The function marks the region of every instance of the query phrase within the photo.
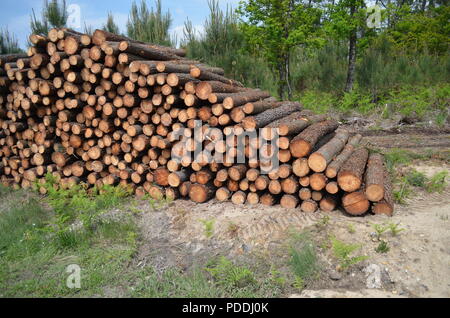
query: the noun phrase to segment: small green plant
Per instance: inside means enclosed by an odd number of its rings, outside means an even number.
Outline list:
[[[448,171],[445,170],[435,174],[429,181],[426,185],[426,190],[431,193],[433,192],[437,192],[442,193],[446,187],[447,183]]]
[[[319,270],[318,258],[317,255],[316,250],[310,237],[310,232],[302,232],[292,236],[292,241],[290,247],[290,265],[293,272],[296,277],[301,277],[304,284],[305,284],[312,280]]]
[[[411,195],[412,192],[409,184],[405,177],[400,180],[400,185],[398,190],[394,190],[393,192],[394,196],[394,199],[396,203],[403,204],[405,203],[407,198]]]
[[[233,235],[236,234],[239,229],[239,226],[236,224],[232,222],[230,222],[227,229],[229,233]]]
[[[255,283],[254,273],[249,269],[247,267],[234,265],[231,261],[226,258],[222,256],[217,260],[211,261],[205,269],[213,278],[217,284],[226,288],[242,288],[250,285]]]
[[[286,283],[286,279],[280,271],[272,268],[270,272],[270,278],[271,282],[277,286],[282,287],[284,287]]]
[[[351,256],[355,251],[361,248],[361,245],[357,244],[348,244],[337,239],[333,237],[331,239],[333,253],[340,263],[338,267],[339,270],[344,270],[367,259],[367,256]]]
[[[319,229],[323,229],[326,228],[330,221],[330,217],[327,215],[326,215],[322,217],[318,223],[316,223],[316,225]]]
[[[393,236],[396,236],[401,232],[405,230],[404,228],[400,228],[400,223],[390,223],[389,222],[388,227],[390,231]]]
[[[372,225],[374,229],[377,236],[377,239],[380,240],[382,236],[389,228],[389,226],[387,226],[384,224],[374,224]]]
[[[347,228],[349,233],[352,234],[356,233],[356,230],[354,224],[348,224]]]
[[[427,178],[425,174],[416,170],[412,170],[406,175],[406,179],[409,184],[413,186],[420,187],[424,187],[427,181]]]
[[[387,241],[382,240],[379,244],[375,249],[376,252],[379,253],[387,253],[390,249],[390,248]]]
[[[214,232],[214,226],[215,220],[211,219],[213,220],[200,220],[200,221],[204,226],[204,231],[205,235],[207,238],[211,238],[213,236]]]
[[[300,291],[304,289],[305,287],[305,283],[301,276],[295,276],[294,282],[293,282],[292,286],[296,289]]]

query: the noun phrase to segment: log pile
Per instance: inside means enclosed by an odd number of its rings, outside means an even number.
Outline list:
[[[200,204],[214,198],[220,201],[230,200],[237,204],[279,204],[286,208],[301,208],[304,212],[331,211],[341,205],[349,214],[360,215],[369,211],[391,215],[393,211],[392,189],[382,156],[369,153],[361,143],[361,135],[352,136],[334,120],[303,110],[299,103],[277,100],[264,91],[244,87],[239,82],[226,78],[222,69],[208,66],[186,58],[184,50],[149,44],[99,30],[91,36],[68,29],[52,29],[46,37],[30,35],[31,47],[26,54],[0,56],[0,174],[2,183],[27,188],[34,186],[43,194],[48,190],[43,186],[46,174],[51,173],[63,187],[83,182],[90,186],[123,185],[131,187],[138,196],[147,194],[153,198],[188,198]],[[267,168],[274,158],[280,162],[277,169]],[[249,132],[260,132],[257,138]]]

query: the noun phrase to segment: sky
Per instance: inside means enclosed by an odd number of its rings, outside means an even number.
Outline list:
[[[76,30],[83,31],[85,24],[94,28],[101,28],[106,21],[108,12],[112,12],[121,32],[126,32],[126,24],[131,5],[134,0],[66,0],[67,6],[76,10],[77,6],[80,8],[81,28]],[[27,38],[30,33],[30,18],[33,8],[37,17],[41,17],[41,11],[43,6],[44,0],[2,0],[0,15],[0,28],[7,29],[16,36],[22,48],[26,48]],[[183,34],[183,25],[187,18],[191,21],[198,31],[201,32],[205,19],[208,15],[209,11],[207,0],[162,0],[163,12],[169,10],[173,19],[171,31],[179,37]],[[235,8],[240,0],[219,0],[220,6],[224,9],[229,5]],[[146,0],[149,6],[154,7],[155,5],[154,0]],[[140,0],[135,1],[140,3]]]

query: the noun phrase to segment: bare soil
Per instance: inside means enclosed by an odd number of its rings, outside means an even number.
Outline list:
[[[450,187],[442,193],[431,194],[424,191],[416,193],[405,205],[397,205],[394,217],[370,215],[362,217],[350,217],[340,210],[329,213],[320,212],[307,214],[295,209],[285,209],[278,206],[270,207],[259,205],[237,205],[212,201],[205,204],[197,204],[179,199],[167,207],[155,211],[144,202],[140,209],[147,212],[141,215],[139,223],[142,234],[142,241],[136,261],[136,266],[153,266],[159,273],[170,267],[177,267],[187,271],[194,266],[204,264],[214,256],[225,256],[231,259],[256,264],[263,261],[266,265],[288,270],[288,243],[292,232],[310,231],[319,249],[319,255],[322,271],[318,278],[307,285],[307,289],[299,295],[293,292],[285,297],[450,297]],[[357,255],[368,255],[368,259],[343,272],[336,271],[337,261],[328,245],[330,234],[347,243],[357,243],[363,245]],[[389,243],[390,250],[386,253],[377,253],[375,249],[379,243],[375,235],[373,226],[374,224],[397,223],[405,230],[395,236],[385,232],[381,238]],[[427,163],[413,167],[429,175],[444,169],[450,170],[448,165]],[[206,224],[212,224],[212,236],[207,235]],[[330,217],[326,225],[320,225],[325,216]]]

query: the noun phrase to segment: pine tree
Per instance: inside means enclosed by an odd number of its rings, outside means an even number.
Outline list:
[[[118,34],[120,33],[118,25],[115,23],[113,14],[110,12],[109,11],[106,24],[104,24],[102,29],[109,32],[116,34]]]
[[[170,46],[174,45],[173,41],[170,35],[169,31],[172,21],[171,16],[169,12],[163,13],[162,10],[161,0],[156,0],[156,8],[149,9],[145,1],[142,0],[140,6],[133,2],[129,18],[127,24],[127,29],[128,37],[140,41]]]
[[[49,30],[52,28],[60,28],[65,27],[68,19],[68,15],[67,11],[66,0],[52,0],[49,2],[48,0],[44,0],[44,5],[42,11],[42,16],[40,21],[35,15],[34,8],[32,11],[31,22],[30,22],[32,33],[37,34],[43,35],[47,35]]]
[[[5,54],[9,54],[18,53],[22,52],[22,50],[19,46],[17,38],[12,34],[10,33],[8,29],[3,29],[1,30],[0,31],[0,55]]]

